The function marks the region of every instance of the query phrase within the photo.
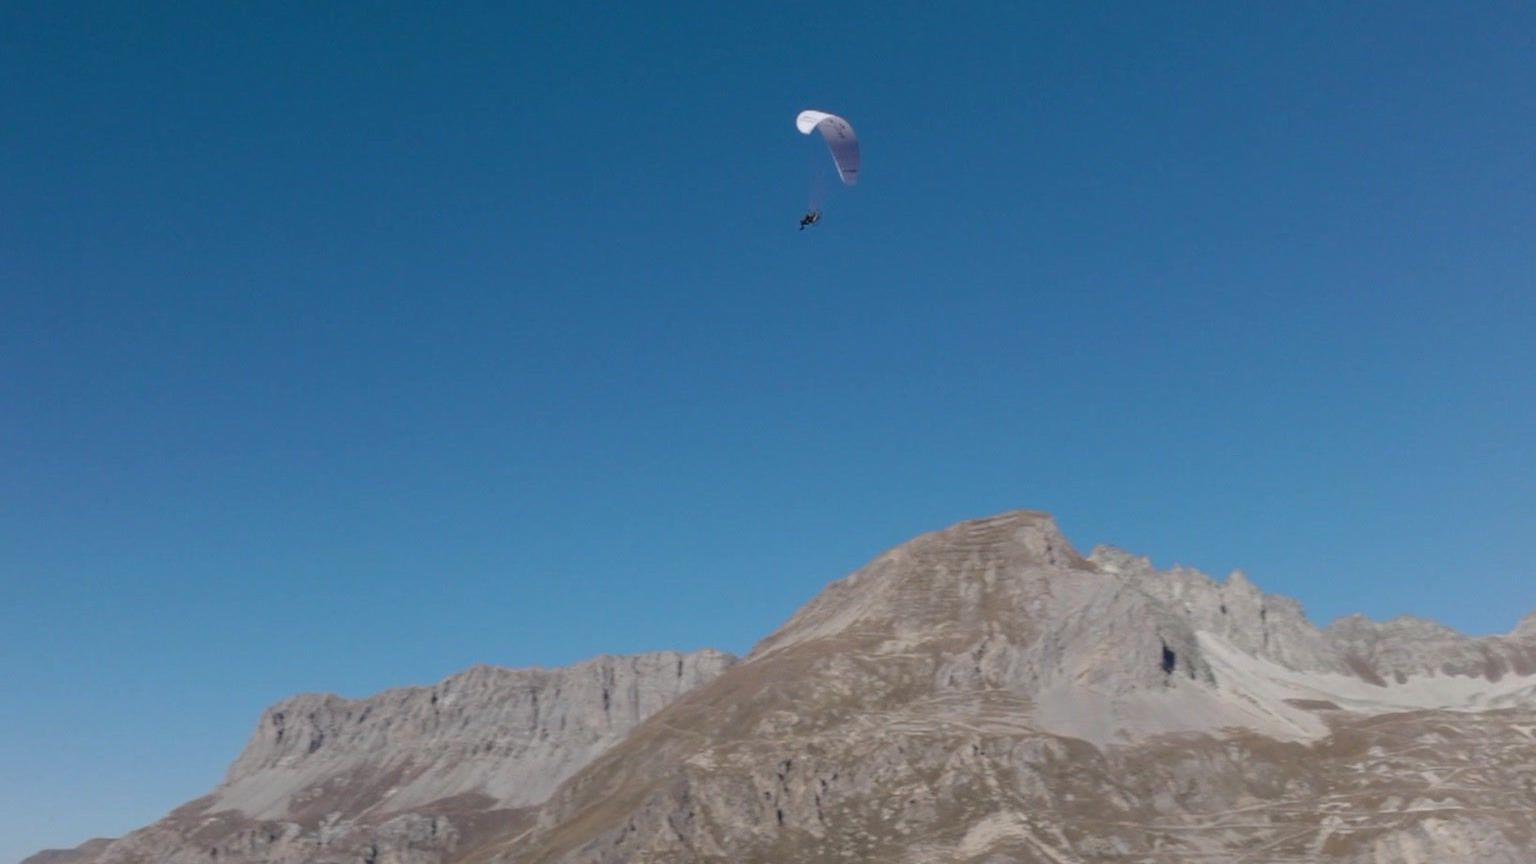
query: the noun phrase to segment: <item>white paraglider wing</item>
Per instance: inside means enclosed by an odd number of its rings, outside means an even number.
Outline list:
[[[842,117],[824,112],[806,109],[797,116],[796,125],[800,133],[809,135],[818,130],[829,146],[841,180],[847,186],[855,185],[858,179],[860,164],[859,144],[851,124]]]

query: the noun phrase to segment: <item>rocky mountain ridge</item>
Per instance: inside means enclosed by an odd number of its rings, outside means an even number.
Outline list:
[[[266,710],[253,737],[214,796],[213,807],[236,809],[253,818],[278,818],[291,811],[293,798],[328,778],[343,775],[385,785],[376,797],[358,797],[352,807],[413,808],[453,795],[483,795],[495,807],[521,807],[540,802],[565,777],[622,738],[633,727],[680,695],[719,674],[734,661],[728,654],[707,650],[688,655],[666,652],[628,657],[604,656],[556,670],[475,667],[432,686],[387,691],[367,699],[347,700],[331,695],[301,695]]]
[[[270,710],[222,787],[150,828],[75,857],[76,862],[309,861],[631,864],[638,862],[799,862],[852,861],[1077,864],[1190,861],[1528,864],[1536,829],[1536,615],[1505,637],[1468,638],[1428,622],[1346,619],[1318,630],[1294,601],[1263,593],[1239,572],[1220,583],[1185,567],[1159,571],[1144,559],[1105,546],[1080,556],[1044,513],[1021,511],[957,525],[905,543],[824,590],[738,664],[719,654],[606,658],[595,665],[540,673],[477,669],[437,686],[353,701],[303,696]]]
[[[176,810],[162,821],[116,841],[95,841],[77,850],[28,859],[32,863],[247,860],[302,862],[320,855],[359,855],[377,860],[434,861],[443,846],[470,846],[485,827],[518,824],[553,788],[677,696],[713,678],[736,661],[729,654],[706,650],[688,654],[664,652],[627,657],[604,656],[559,669],[506,669],[480,665],[429,687],[400,688],[355,701],[326,694],[306,694],[287,699],[264,712],[250,741],[215,791]]]
[[[1181,607],[1195,629],[1222,637],[1232,646],[1252,656],[1271,660],[1298,671],[1337,672],[1375,683],[1391,678],[1401,685],[1409,676],[1440,675],[1484,678],[1496,682],[1506,674],[1525,676],[1536,674],[1536,613],[1528,617],[1507,636],[1468,637],[1433,621],[1406,616],[1384,622],[1374,622],[1358,614],[1343,618],[1320,631],[1308,621],[1299,603],[1289,598],[1262,593],[1241,571],[1234,571],[1224,584],[1182,566],[1159,572],[1148,560],[1107,546],[1096,549],[1089,558],[1103,569],[1138,579],[1139,587],[1168,604]]]

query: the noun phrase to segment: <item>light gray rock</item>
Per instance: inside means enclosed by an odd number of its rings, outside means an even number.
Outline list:
[[[1197,571],[1179,566],[1163,572],[1155,569],[1149,560],[1109,547],[1097,547],[1089,558],[1104,571],[1135,580],[1139,588],[1157,598],[1168,610],[1187,619],[1196,630],[1220,636],[1236,648],[1252,656],[1270,659],[1295,670],[1351,673],[1348,666],[1324,637],[1307,619],[1300,605],[1292,599],[1263,593],[1240,571],[1235,571],[1221,584]]]
[[[1536,643],[1530,631],[1518,628],[1510,636],[1471,638],[1434,622],[1406,616],[1386,622],[1374,622],[1357,615],[1339,620],[1328,628],[1327,637],[1340,650],[1361,658],[1381,680],[1391,680],[1401,683],[1414,676],[1434,675],[1479,678],[1497,682],[1506,675],[1527,676],[1536,674]],[[1521,628],[1530,624],[1529,618]]]
[[[1108,549],[1078,557],[1045,514],[1025,512],[964,524],[913,540],[827,588],[734,668],[679,701],[557,789],[528,833],[492,848],[503,864],[634,864],[638,862],[1028,862],[1074,864],[1223,860],[1400,863],[1498,861],[1536,841],[1536,702],[1515,680],[1418,672],[1402,684],[1377,682],[1390,656],[1313,627],[1295,602],[1265,595],[1239,573],[1219,584],[1191,570],[1157,571],[1143,560]],[[1467,642],[1441,633],[1445,647]]]
[[[301,695],[271,708],[263,716],[250,743],[230,769],[224,785],[214,793],[212,809],[234,809],[253,819],[283,818],[303,811],[332,812],[324,785],[337,777],[349,777],[345,815],[357,815],[374,807],[403,811],[454,795],[481,795],[495,807],[522,807],[542,801],[565,777],[622,738],[631,728],[691,688],[718,675],[733,659],[717,651],[686,655],[667,652],[630,657],[602,657],[557,670],[510,670],[480,665],[431,687],[394,690],[355,702],[328,695]],[[379,787],[359,796],[363,782]]]
[[[1219,583],[1189,568],[1156,569],[1147,560],[1105,546],[1081,557],[1045,513],[1016,511],[915,538],[829,586],[738,663],[716,653],[601,659],[559,671],[476,669],[439,684],[352,701],[305,695],[271,709],[221,787],[158,824],[66,863],[321,862],[424,864],[819,864],[839,861],[984,864],[1167,864],[1196,861],[1440,864],[1525,863],[1536,844],[1536,615],[1505,637],[1469,638],[1427,621],[1345,619],[1320,631],[1293,600],[1263,593],[1240,572]]]
[[[363,861],[375,864],[434,864],[527,819],[526,811],[577,770],[680,695],[716,677],[735,661],[730,655],[710,650],[687,654],[664,652],[628,657],[604,656],[568,667],[548,670],[476,667],[431,686],[391,690],[359,701],[318,694],[296,696],[265,711],[251,740],[217,789],[155,824],[122,839],[73,850],[65,864],[113,864],[133,862],[282,862]]]

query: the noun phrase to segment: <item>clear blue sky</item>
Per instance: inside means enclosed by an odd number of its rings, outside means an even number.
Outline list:
[[[830,580],[915,533],[1017,506],[1051,510],[1082,549],[1103,541],[1219,574],[1240,566],[1266,589],[1299,597],[1320,624],[1345,613],[1429,615],[1475,634],[1508,630],[1536,599],[1536,7],[1529,3],[1094,4],[449,4],[7,3],[0,7],[0,460],[0,860],[137,826],[213,786],[268,702],[304,690],[358,694],[437,679],[474,663],[559,665],[601,652],[749,647]],[[845,114],[865,141],[861,187],[831,197],[823,225],[799,234],[809,159],[823,155],[791,122],[807,106]]]

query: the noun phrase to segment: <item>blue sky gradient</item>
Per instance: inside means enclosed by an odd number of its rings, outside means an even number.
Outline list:
[[[555,666],[604,652],[751,646],[830,580],[915,533],[1018,506],[1051,510],[1081,549],[1104,542],[1220,575],[1241,566],[1265,589],[1298,597],[1320,624],[1347,613],[1426,615],[1475,634],[1507,631],[1536,601],[1536,7],[1528,3],[1065,4],[451,4],[14,4],[0,6],[0,673],[0,861],[137,827],[214,785],[268,703],[301,690],[352,694],[435,680],[475,663]],[[807,106],[847,115],[865,143],[862,185],[830,194],[822,226],[796,232],[819,147],[792,126]]]

